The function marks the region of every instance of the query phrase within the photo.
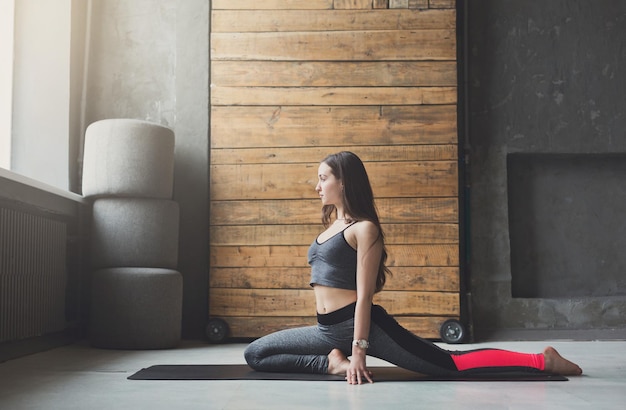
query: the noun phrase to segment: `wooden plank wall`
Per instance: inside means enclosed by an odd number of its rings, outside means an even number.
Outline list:
[[[406,327],[426,337],[438,337],[439,326],[445,319],[459,316],[459,257],[457,129],[456,17],[454,0],[212,0],[211,47],[211,198],[209,315],[227,320],[233,337],[257,337],[278,329],[315,323],[314,298],[309,284],[308,246],[322,229],[320,217],[321,204],[315,190],[318,163],[329,153],[351,149],[363,159],[371,179],[388,242],[389,264],[394,273],[385,290],[375,298]]]

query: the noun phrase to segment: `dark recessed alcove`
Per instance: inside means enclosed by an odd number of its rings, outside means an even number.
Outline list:
[[[591,297],[626,295],[626,154],[538,154],[520,153],[507,155],[507,176],[512,285],[512,297],[523,298]]]

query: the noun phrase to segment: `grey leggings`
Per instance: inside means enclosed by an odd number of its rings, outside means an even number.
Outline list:
[[[521,371],[536,372],[544,369],[544,355],[512,352],[498,349],[481,349],[458,352],[444,350],[430,342],[413,334],[401,326],[380,306],[372,305],[368,355],[379,358],[403,368],[425,374],[441,376],[463,373]],[[327,373],[328,365],[328,355],[332,349],[339,348],[347,357],[351,354],[353,334],[355,303],[328,314],[318,315],[318,325],[314,326],[284,330],[263,337],[252,342],[245,351],[245,359],[253,369],[260,371],[312,373]]]
[[[312,373],[326,373],[328,366],[328,355],[333,348],[338,348],[348,357],[351,353],[353,336],[355,303],[329,314],[318,315],[318,325],[284,330],[260,338],[252,342],[245,351],[245,359],[253,369],[262,371]],[[375,305],[372,308],[372,318],[369,337],[370,347],[366,353],[370,356],[379,358],[404,368],[422,373],[436,375],[444,375],[458,372],[448,352],[427,341],[416,336],[400,326],[382,307]]]

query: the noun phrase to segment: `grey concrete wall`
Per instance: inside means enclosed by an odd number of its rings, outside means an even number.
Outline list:
[[[470,207],[469,279],[473,325],[477,335],[485,335],[494,329],[565,329],[626,329],[626,298],[622,296],[543,298],[513,298],[511,286],[511,257],[508,204],[507,153],[589,154],[622,153],[626,150],[626,99],[626,2],[618,0],[563,0],[555,1],[533,0],[473,0],[467,2],[468,47],[467,51],[469,122],[467,143],[471,160],[468,177],[471,186]],[[572,249],[571,258],[579,256]]]
[[[208,313],[208,237],[209,73],[209,2],[202,0],[117,1],[93,0],[92,9],[88,64],[85,121],[86,125],[98,120],[112,118],[130,118],[151,121],[173,128],[176,136],[174,178],[174,199],[180,206],[180,229],[179,270],[183,276],[183,337],[196,338],[203,335]]]

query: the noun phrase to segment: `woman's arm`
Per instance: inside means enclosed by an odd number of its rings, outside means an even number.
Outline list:
[[[371,323],[371,308],[376,286],[376,282],[383,246],[379,230],[373,222],[363,221],[356,224],[354,232],[355,236],[357,253],[357,298],[354,323],[354,340],[368,339]],[[366,380],[373,383],[371,375],[366,366],[366,354],[367,350],[357,346],[353,346],[351,363],[347,373],[349,384],[360,384]],[[352,377],[356,372],[356,378]]]

